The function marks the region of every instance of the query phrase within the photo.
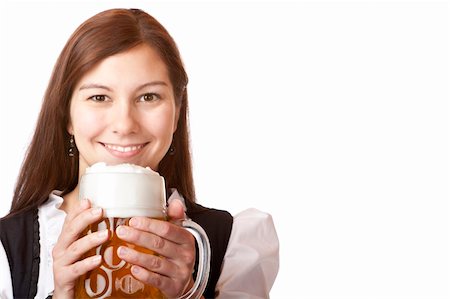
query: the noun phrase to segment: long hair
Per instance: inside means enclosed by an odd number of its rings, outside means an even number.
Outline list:
[[[167,66],[175,97],[175,102],[180,111],[177,129],[173,136],[172,146],[175,151],[166,154],[159,165],[159,173],[165,177],[167,188],[175,188],[188,201],[195,201],[195,193],[193,181],[189,141],[187,87],[188,79],[176,44],[164,27],[153,17],[138,9],[112,9],[100,13],[92,17],[79,26],[66,43],[56,63],[46,91],[33,138],[28,148],[16,185],[9,216],[19,212],[37,207],[46,201],[51,191],[57,189],[67,194],[77,186],[79,166],[78,156],[68,157],[69,141],[70,136],[67,130],[69,119],[70,101],[74,88],[83,75],[105,58],[123,52],[141,44],[146,44],[156,50]]]

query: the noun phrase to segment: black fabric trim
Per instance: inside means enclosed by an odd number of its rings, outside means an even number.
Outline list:
[[[213,298],[216,296],[215,291],[216,285],[220,275],[224,258],[227,248],[232,228],[233,218],[230,213],[226,211],[207,208],[193,202],[186,201],[187,213],[188,217],[201,226],[205,231],[209,239],[211,246],[211,251],[210,274],[206,289],[203,295],[207,298]]]
[[[35,298],[37,291],[37,284],[39,272],[39,264],[40,260],[39,255],[40,248],[39,239],[38,208],[19,213],[10,217],[0,219],[0,239],[5,250],[10,268],[13,288],[13,294],[14,298]],[[31,286],[32,280],[35,285]]]
[[[33,225],[33,257],[31,269],[31,278],[29,296],[30,298],[34,298],[37,293],[37,286],[39,277],[40,259],[40,233],[38,217],[38,211],[36,208],[36,213],[34,214]]]

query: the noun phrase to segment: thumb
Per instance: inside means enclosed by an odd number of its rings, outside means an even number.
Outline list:
[[[168,211],[169,212],[167,212],[170,219],[173,220],[185,219],[184,205],[183,204],[180,199],[175,198],[169,202]]]

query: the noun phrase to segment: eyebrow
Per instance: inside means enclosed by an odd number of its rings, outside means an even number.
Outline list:
[[[112,88],[109,87],[104,85],[92,83],[87,83],[89,84],[83,84],[79,89],[79,91],[86,89],[104,89],[111,92],[113,91]],[[154,81],[152,82],[144,83],[136,88],[136,91],[140,90],[146,87],[150,87],[152,86],[159,85],[168,86],[168,84],[166,82],[162,81]]]

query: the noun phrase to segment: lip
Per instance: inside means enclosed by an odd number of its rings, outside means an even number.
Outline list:
[[[134,144],[129,144],[123,145],[119,144],[101,143],[100,143],[110,154],[118,158],[129,158],[138,155],[148,143]]]

